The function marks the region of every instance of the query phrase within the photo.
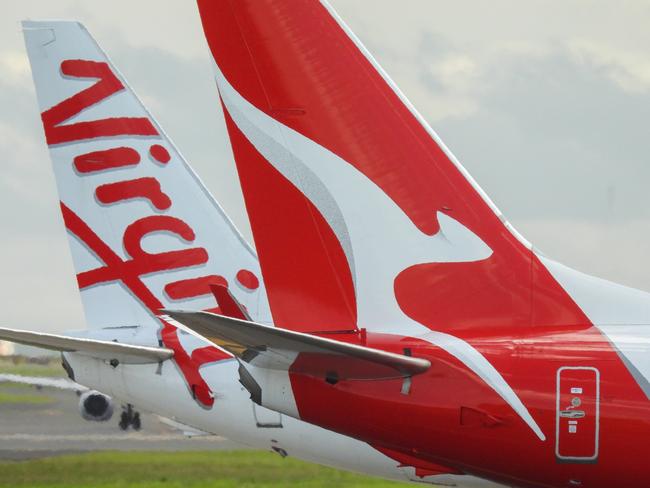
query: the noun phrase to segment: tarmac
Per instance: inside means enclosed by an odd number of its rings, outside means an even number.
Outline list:
[[[120,410],[120,405],[115,405],[115,413],[108,422],[90,422],[83,419],[79,412],[78,404],[79,400],[75,392],[47,388],[39,389],[35,387],[0,385],[0,393],[9,393],[35,395],[42,395],[53,401],[42,404],[22,404],[0,403],[0,460],[22,460],[93,451],[210,451],[246,449],[246,447],[218,436],[201,436],[187,437],[181,432],[161,422],[157,416],[141,412],[142,429],[138,431],[131,430],[123,431],[118,426]]]

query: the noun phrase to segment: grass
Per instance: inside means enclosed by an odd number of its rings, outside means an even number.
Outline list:
[[[60,364],[60,360],[55,358],[36,361],[20,356],[14,356],[12,357],[0,357],[0,374],[12,374],[25,376],[44,377],[62,377],[66,375]],[[35,387],[18,383],[0,383],[0,405],[39,405],[52,403],[55,401],[46,395],[34,393],[27,393],[27,389],[33,391]]]
[[[403,485],[336,470],[288,458],[283,459],[277,454],[254,451],[215,451],[211,452],[104,452],[16,462],[0,462],[0,488],[17,487],[80,488],[89,486],[107,488],[206,488],[247,487],[255,488],[290,487],[322,488],[336,486],[363,488],[399,487]]]
[[[55,401],[53,399],[45,395],[29,394],[19,394],[13,393],[6,391],[0,391],[0,405],[5,405],[10,404],[14,405],[37,404],[45,404],[52,403]]]
[[[50,377],[65,377],[66,375],[58,358],[53,358],[42,363],[31,361],[24,357],[17,356],[10,358],[4,358],[0,357],[0,374],[13,374],[27,376]]]

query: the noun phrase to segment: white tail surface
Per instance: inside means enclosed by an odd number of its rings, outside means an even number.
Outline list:
[[[47,140],[87,322],[90,328],[142,325],[161,326],[156,316],[158,309],[178,307],[219,311],[209,288],[210,284],[227,284],[230,291],[256,321],[268,321],[268,305],[256,255],[88,32],[81,23],[65,21],[25,21],[23,28]]]

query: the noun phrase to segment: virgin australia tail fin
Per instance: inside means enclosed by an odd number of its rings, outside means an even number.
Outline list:
[[[265,293],[256,256],[205,187],[85,28],[80,23],[64,21],[25,21],[23,27],[46,138],[50,153],[87,322],[90,328],[113,326],[161,325],[155,315],[160,308],[180,305],[194,309],[216,309],[216,303],[208,287],[212,284],[224,284],[253,317],[264,322],[268,314]]]

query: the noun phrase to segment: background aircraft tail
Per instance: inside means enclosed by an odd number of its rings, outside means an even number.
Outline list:
[[[153,315],[160,308],[180,305],[194,309],[214,309],[217,305],[209,289],[209,284],[227,284],[232,294],[254,315],[263,320],[266,299],[256,255],[91,36],[80,23],[63,21],[25,21],[23,26],[47,142],[50,152],[87,322],[91,328],[159,323]]]
[[[133,340],[146,336],[173,351],[175,363],[184,377],[193,397],[204,407],[211,407],[215,398],[198,370],[202,365],[232,357],[224,351],[179,331],[157,315],[160,309],[174,307],[219,311],[210,285],[225,285],[252,318],[268,323],[268,306],[257,257],[104,53],[80,23],[59,21],[27,22],[23,26],[47,143],[49,148],[87,324],[92,329],[122,327],[134,327]],[[100,337],[105,331],[93,331],[93,337]]]

